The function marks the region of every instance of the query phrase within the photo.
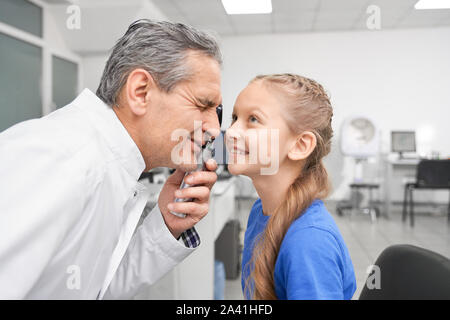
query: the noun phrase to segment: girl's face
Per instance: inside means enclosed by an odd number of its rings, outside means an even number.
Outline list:
[[[282,95],[274,89],[270,88],[260,80],[256,80],[249,84],[239,95],[236,101],[232,115],[232,123],[230,127],[226,132],[226,144],[229,155],[229,161],[228,168],[230,172],[235,175],[243,174],[250,177],[263,174],[269,175],[277,173],[280,166],[285,163],[290,148],[295,143],[296,137],[291,131],[280,113],[284,112]]]

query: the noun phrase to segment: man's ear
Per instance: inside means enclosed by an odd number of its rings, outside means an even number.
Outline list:
[[[152,76],[144,69],[139,68],[134,70],[128,75],[126,85],[125,92],[125,97],[132,113],[138,116],[144,115],[147,112],[148,104],[151,95],[150,93],[156,88],[156,84]]]
[[[316,146],[317,142],[315,134],[309,131],[305,131],[298,136],[294,144],[288,153],[288,158],[292,160],[302,160],[307,158],[313,151]]]

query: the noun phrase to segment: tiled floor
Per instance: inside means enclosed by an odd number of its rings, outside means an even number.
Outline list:
[[[411,244],[434,251],[442,255],[450,258],[450,225],[447,224],[447,217],[444,215],[428,215],[424,214],[416,215],[415,227],[411,227],[407,224],[402,223],[401,219],[401,215],[398,210],[392,212],[389,219],[380,217],[376,222],[372,223],[369,216],[364,214],[347,215],[342,217],[335,214],[335,203],[327,201],[326,205],[328,209],[333,216],[337,224],[349,250],[353,263],[355,271],[357,284],[357,290],[352,299],[358,299],[367,277],[366,271],[369,266],[373,264],[380,253],[387,247],[394,244]],[[225,299],[243,299],[240,281],[240,277],[237,280],[226,280]],[[241,201],[241,205],[239,217],[243,230],[241,237],[242,242],[248,215],[253,201]]]

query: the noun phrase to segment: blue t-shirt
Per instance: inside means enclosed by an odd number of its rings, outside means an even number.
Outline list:
[[[282,242],[276,261],[274,273],[275,291],[278,299],[306,300],[321,299],[351,299],[356,289],[356,281],[352,262],[347,248],[337,226],[322,201],[317,199],[311,205],[299,218],[295,220],[289,228]],[[245,281],[249,275],[251,266],[247,264],[251,258],[253,249],[259,235],[263,232],[270,217],[263,214],[261,199],[258,199],[254,204],[250,213],[247,229],[245,233],[244,248],[242,260],[242,287],[244,291]],[[246,299],[251,298],[244,292]]]

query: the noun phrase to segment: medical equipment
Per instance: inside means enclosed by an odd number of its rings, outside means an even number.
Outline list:
[[[206,162],[210,159],[214,157],[215,150],[213,145],[214,137],[210,137],[206,144],[202,147],[202,151],[198,154],[197,163],[197,169],[191,172],[206,171]],[[185,178],[190,172],[186,172],[185,176],[179,188],[182,189],[192,186],[186,183],[185,182]],[[195,199],[189,198],[188,199],[182,198],[176,198],[174,202],[190,202]],[[177,216],[183,218],[187,216],[182,213],[178,213],[173,211],[170,212]]]
[[[207,141],[206,144],[202,147],[202,151],[198,154],[197,163],[197,169],[191,172],[204,171],[207,170],[206,166],[206,162],[210,159],[214,158],[215,152],[214,145],[213,143],[215,138],[211,136],[208,132],[205,132],[206,137]],[[221,127],[222,117],[222,106],[221,104],[217,107],[216,112],[218,117],[219,125]],[[191,185],[185,183],[185,178],[190,172],[187,172],[186,173],[180,186],[180,189],[189,188]],[[191,198],[186,199],[184,198],[176,198],[174,202],[190,202],[195,200]],[[186,217],[186,214],[170,211],[173,214],[179,217],[184,218]]]

